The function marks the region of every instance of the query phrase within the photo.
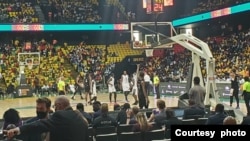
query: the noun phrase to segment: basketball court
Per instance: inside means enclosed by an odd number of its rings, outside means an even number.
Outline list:
[[[29,117],[36,116],[36,102],[35,102],[38,97],[33,96],[35,97],[15,98],[8,98],[0,101],[1,106],[0,107],[0,113],[1,119],[4,112],[10,108],[13,108],[19,111],[21,117],[24,118]],[[166,103],[166,107],[177,107],[179,98],[171,96],[166,96],[168,97],[161,97]],[[67,96],[70,100],[71,106],[75,109],[77,103],[84,103],[85,105],[85,100],[81,100],[79,95],[76,95],[76,100],[72,100],[70,99],[71,95],[67,95]],[[98,96],[98,100],[102,103],[109,103],[109,97],[108,93],[99,93]],[[117,97],[117,102],[119,105],[123,105],[125,103],[123,94],[118,94]],[[156,106],[156,98],[155,100],[153,96],[150,96],[150,103],[149,108],[155,108]],[[241,99],[240,106],[240,110],[245,114],[246,114],[246,110],[245,105]],[[86,106],[85,107],[85,111],[88,112],[93,112],[93,110],[92,105],[88,105]],[[53,106],[54,101],[56,97],[55,95],[51,96],[44,95],[51,99]],[[129,102],[131,105],[134,101],[132,96],[131,94],[128,96]],[[110,103],[109,110],[113,112],[113,107],[114,103]],[[220,101],[226,104],[230,103],[227,99],[224,99]],[[232,107],[236,107],[235,102]]]

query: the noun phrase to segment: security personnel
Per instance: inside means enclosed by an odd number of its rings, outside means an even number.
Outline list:
[[[247,114],[249,114],[250,112],[250,108],[249,104],[250,98],[250,82],[249,77],[245,76],[247,77],[244,77],[245,83],[244,81],[243,87],[243,91],[242,96],[244,97],[245,105],[246,103]]]
[[[156,72],[154,72],[153,82],[154,86],[154,88],[157,100],[158,99],[160,99],[160,95],[159,88],[160,80]]]

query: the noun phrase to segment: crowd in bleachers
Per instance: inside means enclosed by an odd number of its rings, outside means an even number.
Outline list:
[[[93,141],[94,140],[98,141],[104,138],[110,141],[124,141],[128,140],[147,141],[169,139],[171,139],[171,131],[172,125],[243,125],[249,125],[249,115],[241,121],[237,120],[235,114],[228,114],[226,110],[224,109],[224,105],[219,103],[215,106],[215,110],[210,112],[209,107],[206,109],[201,109],[200,107],[196,107],[193,101],[189,99],[189,106],[185,108],[167,107],[164,100],[157,100],[157,107],[150,109],[141,109],[137,106],[131,107],[129,103],[125,103],[124,105],[115,104],[112,111],[109,109],[109,105],[106,103],[102,103],[99,101],[95,101],[93,104],[93,112],[85,112],[83,103],[77,103],[76,108],[81,116],[86,120],[88,127],[88,133],[89,141]],[[45,115],[37,115],[37,117],[34,117],[27,120],[23,120],[19,115],[18,111],[14,109],[10,109],[6,110],[3,116],[4,120],[3,126],[3,130],[10,129],[8,125],[13,125],[16,127],[20,127],[28,124],[32,118],[33,122],[41,119],[46,120],[49,114],[53,113],[50,103],[46,108]],[[46,98],[38,98],[37,106],[40,106],[42,100]],[[73,110],[68,107],[64,109],[57,109],[57,113],[62,110]],[[26,139],[21,133],[21,136],[15,136],[19,139]],[[57,129],[57,125],[52,129],[48,130],[53,134],[53,130]],[[28,136],[37,136],[41,138],[41,134],[34,134]],[[37,114],[41,113],[41,109],[37,109]],[[43,127],[37,126],[35,128],[41,128]],[[66,124],[62,126],[70,126]],[[75,127],[71,127],[72,131]],[[55,123],[51,122],[52,126]],[[57,123],[62,121],[55,121]],[[54,120],[53,118],[48,120]],[[71,120],[66,122],[72,122]],[[50,116],[53,117],[53,114]]]
[[[79,0],[72,0],[68,1],[58,0],[48,0],[48,4],[46,5],[41,6],[43,11],[43,13],[47,18],[48,22],[57,23],[96,23],[100,22],[101,18],[99,14],[98,8],[99,2],[96,0],[83,0],[85,1]]]
[[[192,14],[195,14],[209,11],[216,10],[222,8],[228,7],[234,5],[242,3],[249,1],[250,0],[201,0],[197,5],[197,7],[192,10]]]
[[[216,79],[219,81],[225,81],[229,80],[229,73],[232,69],[236,69],[239,75],[242,76],[242,72],[243,72],[246,66],[250,65],[248,58],[250,49],[250,30],[242,31],[228,35],[224,35],[213,37],[209,37],[205,40],[208,44],[215,59],[215,69]],[[190,51],[186,49],[180,52],[176,52],[175,50],[166,49],[164,57],[154,56],[156,57],[148,57],[145,62],[141,65],[141,69],[144,69],[150,73],[157,72],[162,82],[170,81],[174,81],[178,82],[181,80],[186,80],[188,74],[189,66],[191,65],[191,61],[192,56]],[[201,67],[203,76],[206,77],[206,65],[205,60],[201,59]]]
[[[15,0],[11,0],[5,1],[7,0],[1,0],[0,3],[0,21],[3,23],[37,23],[39,22],[38,15],[35,9],[34,10],[34,5],[31,1]]]
[[[27,63],[25,60],[28,58],[33,58],[33,65],[31,69],[26,64],[24,71],[26,78],[26,83],[32,86],[32,88],[35,88],[35,85],[40,85],[38,90],[40,94],[41,88],[45,86],[53,87],[58,80],[59,77],[63,76],[66,77],[65,82],[69,83],[75,79],[71,75],[71,71],[64,67],[64,57],[60,47],[49,43],[43,39],[39,42],[32,42],[31,48],[27,49],[24,48],[26,42],[20,42],[17,40],[12,44],[8,44],[8,50],[7,54],[6,51],[1,53],[1,73],[3,77],[8,90],[9,87],[16,88],[19,84],[21,80],[18,80],[20,72],[20,62],[19,61]],[[35,62],[39,60],[38,55],[24,55],[17,57],[19,52],[20,54],[24,52],[40,52],[40,63],[35,66]],[[37,77],[39,84],[34,84]],[[9,94],[15,90],[10,91],[6,93]]]

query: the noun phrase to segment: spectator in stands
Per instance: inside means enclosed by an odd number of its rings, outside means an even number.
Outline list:
[[[101,102],[99,101],[95,101],[93,104],[93,110],[94,112],[92,118],[93,116],[93,120],[101,115]]]
[[[151,130],[152,129],[152,125],[148,122],[145,114],[141,112],[139,112],[136,116],[136,121],[137,121],[135,125],[133,126],[132,131],[135,132],[142,132],[144,133]]]
[[[126,124],[127,120],[127,113],[126,115],[127,110],[131,109],[130,108],[130,104],[129,103],[125,103],[122,107],[116,118],[117,123],[120,124]]]
[[[155,109],[153,110],[151,115],[148,121],[150,122],[154,122],[159,126],[163,126],[161,125],[165,123],[162,122],[166,119],[166,110],[165,112],[166,105],[164,100],[158,99],[157,102],[157,109]]]
[[[4,112],[3,119],[4,121],[3,126],[3,130],[5,130],[9,124],[13,124],[17,127],[22,126],[23,123],[22,120],[19,115],[19,112],[14,109],[11,108]]]
[[[238,97],[239,93],[239,85],[238,76],[236,76],[236,70],[234,69],[232,70],[230,76],[231,74],[231,86],[230,95],[231,93],[230,98],[230,106],[232,106],[233,101],[233,97],[235,97],[237,105],[236,109],[239,109],[239,95]]]
[[[139,107],[135,106],[133,106],[131,110],[127,110],[126,114],[127,112],[127,124],[133,124],[137,123],[136,118],[136,116],[139,112]]]
[[[124,107],[122,106],[121,106],[117,103],[115,103],[113,109],[115,111],[119,111]]]
[[[29,124],[36,121],[43,119],[47,119],[49,118],[49,114],[51,107],[51,100],[45,97],[41,98],[38,98],[36,101],[36,112],[37,116],[27,120],[27,121],[24,122],[24,124]],[[36,134],[31,134],[23,137],[26,138],[23,140],[28,141],[41,141],[46,140],[47,137],[48,139],[49,133],[50,132],[46,132],[41,134],[40,133]]]
[[[241,125],[250,125],[250,113],[248,113],[246,117],[244,117],[242,123],[241,121]]]
[[[188,100],[189,106],[189,107],[184,110],[183,120],[184,119],[194,119],[201,118],[205,115],[205,111],[204,110],[199,108],[195,106],[195,101],[191,100]]]
[[[122,107],[122,108],[118,114],[117,117],[117,123],[120,124],[126,124],[127,120],[127,112],[126,114],[127,110],[131,109],[130,108],[130,104],[129,103],[125,103]]]
[[[171,126],[174,125],[180,125],[182,124],[181,120],[178,119],[175,115],[175,113],[173,109],[169,108],[167,108],[166,111],[166,119],[163,121],[165,125],[165,137],[168,138],[166,139],[171,138]]]
[[[99,127],[106,127],[115,126],[115,127],[117,126],[117,122],[114,120],[116,119],[114,119],[108,115],[109,110],[108,109],[108,105],[107,103],[103,103],[101,106],[101,115],[94,120],[93,123],[93,128],[95,128],[95,129]]]
[[[82,103],[78,103],[76,106],[76,109],[80,111],[82,114],[87,120],[90,125],[92,122],[92,118],[90,114],[85,112],[84,109],[84,105]]]
[[[79,141],[88,140],[89,136],[88,135],[88,125],[87,121],[83,116],[79,116],[78,110],[74,111],[70,105],[69,99],[65,96],[62,95],[57,97],[54,104],[56,112],[52,114],[50,118],[45,120],[41,120],[16,128],[6,131],[8,138],[11,138],[17,134],[18,135],[22,134],[23,135],[46,132],[50,132],[50,140],[66,141],[70,140]]]
[[[194,101],[195,102],[195,106],[199,108],[203,109],[205,108],[204,101],[206,92],[204,88],[202,87],[201,87],[200,83],[200,79],[197,75],[196,77],[194,77],[193,81],[194,85],[189,91],[189,99]]]
[[[250,100],[250,82],[249,77],[245,76],[247,77],[244,77],[244,81],[245,81],[243,85],[243,91],[242,95],[243,95],[247,111],[248,116],[250,113],[250,108],[249,104]]]
[[[223,121],[223,125],[236,125],[237,123],[236,119],[235,118],[231,116],[227,116]]]
[[[206,123],[208,125],[222,125],[224,120],[227,116],[224,112],[224,105],[219,103],[219,104],[216,105],[215,110],[215,115],[211,115],[208,119]]]

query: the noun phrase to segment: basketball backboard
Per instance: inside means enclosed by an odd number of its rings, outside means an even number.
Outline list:
[[[174,28],[173,27],[171,22],[133,22],[135,23],[131,23],[131,47],[134,49],[144,49],[163,48],[172,48],[172,43],[173,43],[170,39],[169,41],[169,37],[176,35],[176,32]],[[161,44],[164,44],[164,46],[161,46]],[[166,43],[169,43],[167,46]]]
[[[26,65],[31,64],[35,66],[41,65],[40,64],[40,52],[28,52],[26,53],[18,53],[18,61],[20,66],[28,66]]]

